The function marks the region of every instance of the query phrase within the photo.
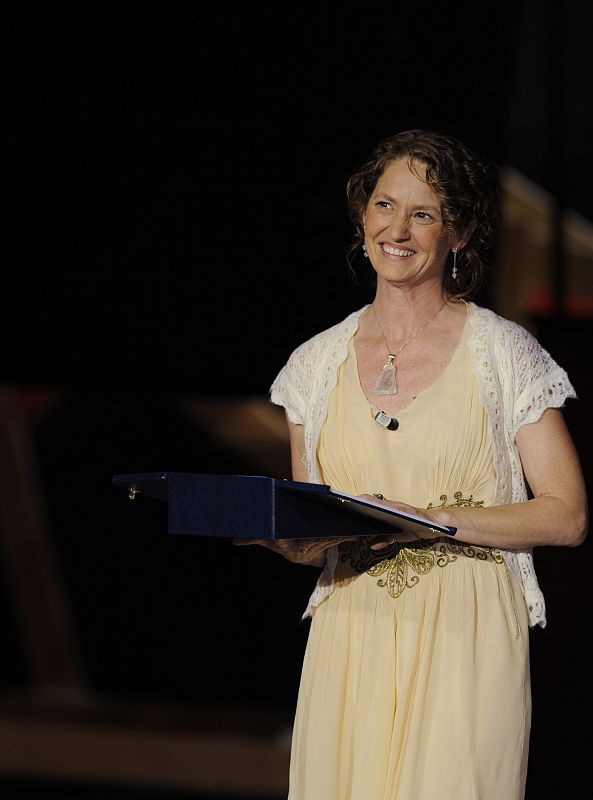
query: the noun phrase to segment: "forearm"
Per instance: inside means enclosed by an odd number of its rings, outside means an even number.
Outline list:
[[[525,425],[518,431],[516,440],[527,485],[531,488],[533,499],[520,503],[479,508],[434,509],[427,513],[436,520],[458,528],[457,538],[468,543],[508,549],[515,549],[549,545],[573,547],[582,544],[587,533],[588,521],[587,496],[584,479],[575,447],[559,409],[548,409],[537,422]]]
[[[587,508],[583,498],[570,503],[555,496],[545,495],[520,503],[482,508],[465,508],[433,509],[419,512],[440,523],[457,528],[456,539],[467,543],[504,549],[519,549],[545,545],[554,546],[577,546],[585,539],[587,528]]]

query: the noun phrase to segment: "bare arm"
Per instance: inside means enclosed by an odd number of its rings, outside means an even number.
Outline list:
[[[541,545],[578,546],[586,539],[588,525],[588,511],[585,484],[577,452],[560,410],[548,408],[536,423],[524,425],[519,431],[516,440],[526,479],[534,498],[521,503],[481,508],[458,508],[429,510],[417,509],[417,513],[458,529],[456,539],[473,544],[510,549],[527,548]]]
[[[293,480],[298,481],[307,482],[308,478],[305,460],[304,426],[293,423],[287,419],[290,439],[291,468]]]

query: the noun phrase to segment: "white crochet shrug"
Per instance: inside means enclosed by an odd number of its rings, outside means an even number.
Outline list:
[[[527,330],[487,309],[469,302],[472,329],[468,344],[473,353],[473,370],[479,382],[481,400],[488,414],[489,432],[493,443],[494,463],[497,478],[494,504],[518,503],[527,500],[527,489],[515,439],[516,433],[522,425],[537,421],[547,407],[563,407],[565,399],[577,397],[566,373]],[[309,482],[320,483],[316,451],[320,430],[325,418],[330,394],[336,383],[338,367],[346,359],[349,340],[357,330],[359,317],[368,306],[364,306],[339,323],[311,338],[296,348],[273,382],[270,391],[271,402],[284,407],[290,422],[304,425],[305,460]],[[545,602],[536,577],[531,549],[501,550],[506,563],[522,586],[531,625],[546,625]],[[337,547],[328,550],[327,561],[309,601],[304,617],[310,616],[314,608],[333,591],[333,573],[337,560]]]

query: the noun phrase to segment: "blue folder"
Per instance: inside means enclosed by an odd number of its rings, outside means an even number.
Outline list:
[[[113,484],[126,489],[130,498],[136,501],[144,496],[168,503],[168,532],[174,534],[221,537],[275,539],[296,538],[302,539],[347,536],[369,536],[394,533],[398,530],[410,530],[421,535],[429,530],[451,536],[456,533],[456,528],[438,525],[425,518],[392,509],[382,504],[338,491],[327,485],[294,481],[263,476],[210,474],[178,472],[160,472],[116,475],[112,479]]]

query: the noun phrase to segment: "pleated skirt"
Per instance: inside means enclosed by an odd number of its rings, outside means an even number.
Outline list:
[[[524,798],[531,714],[529,662],[529,631],[526,606],[518,583],[502,561],[460,555],[443,567],[436,564],[425,574],[408,579],[398,596],[390,590],[388,576],[356,571],[348,562],[339,565],[334,590],[314,611],[305,653],[293,732],[288,800],[520,800]]]

